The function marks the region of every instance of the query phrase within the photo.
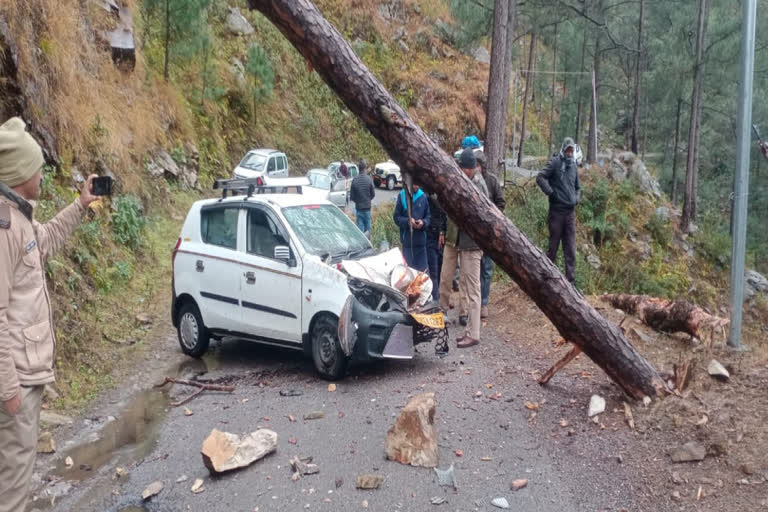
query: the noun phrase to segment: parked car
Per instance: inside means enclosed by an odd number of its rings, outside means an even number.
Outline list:
[[[287,157],[285,153],[272,149],[253,149],[247,153],[233,171],[233,178],[238,179],[244,179],[261,177],[265,176],[272,177],[288,177],[290,170]]]
[[[326,193],[314,197],[321,197],[329,201],[340,208],[345,208],[349,202],[348,185],[351,181],[336,173],[328,169],[315,168],[308,171],[307,176],[310,186],[323,191]]]
[[[372,174],[372,178],[375,186],[379,187],[384,184],[388,190],[393,190],[396,185],[402,185],[402,175],[399,166],[391,160],[387,160],[389,161],[376,164]]]
[[[210,338],[237,337],[273,346],[302,350],[313,359],[315,368],[323,378],[337,379],[343,376],[349,360],[408,359],[413,357],[415,344],[426,340],[414,326],[433,326],[442,322],[442,313],[416,314],[411,305],[413,295],[409,286],[408,295],[388,285],[390,278],[402,283],[402,272],[396,276],[394,270],[404,267],[402,255],[397,248],[379,255],[352,221],[332,203],[307,197],[302,185],[306,178],[291,178],[266,185],[264,181],[220,180],[213,187],[223,189],[223,197],[196,201],[189,211],[172,254],[172,318],[183,353],[198,358],[208,350]],[[227,191],[241,190],[246,186],[254,195],[227,197]],[[430,292],[426,285],[420,296]],[[301,193],[280,193],[292,189]],[[344,329],[340,340],[340,324]]]
[[[348,178],[350,185],[352,179],[359,175],[359,170],[356,164],[344,161],[348,171]],[[340,176],[340,162],[333,162],[328,165],[327,169],[333,173]]]

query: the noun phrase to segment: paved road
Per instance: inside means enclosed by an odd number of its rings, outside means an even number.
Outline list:
[[[574,454],[579,438],[567,437],[573,450],[553,441],[551,431],[532,428],[530,412],[521,404],[541,392],[504,343],[486,329],[484,345],[465,351],[452,350],[446,358],[437,359],[431,346],[422,345],[415,360],[354,367],[333,393],[315,374],[310,363],[293,353],[233,340],[215,344],[211,352],[199,362],[182,356],[172,334],[159,341],[159,352],[141,364],[141,368],[123,387],[104,397],[97,408],[56,435],[60,449],[56,455],[39,457],[37,474],[51,481],[37,495],[59,494],[54,511],[169,511],[192,510],[219,511],[311,510],[360,511],[366,501],[371,511],[416,511],[432,509],[431,498],[444,498],[448,503],[436,510],[495,510],[490,503],[493,498],[505,496],[514,510],[547,511],[602,510],[606,504],[631,503],[631,490],[604,476],[605,468]],[[384,460],[384,440],[387,429],[411,395],[426,391],[437,391],[438,403],[436,422],[440,438],[440,468],[454,464],[458,491],[439,487],[432,469],[410,467]],[[261,426],[275,430],[279,436],[278,452],[244,470],[213,479],[203,465],[199,451],[203,440],[213,428],[238,433],[250,432]],[[173,375],[232,381],[237,386],[234,394],[203,394],[187,404],[193,415],[185,416],[183,408],[168,407],[168,402],[190,391],[177,385],[169,394],[146,389],[153,383]],[[321,472],[292,483],[288,461],[293,455],[312,456]],[[357,475],[373,472],[387,477],[379,491],[361,491],[354,488]],[[156,479],[166,484],[161,494],[142,506],[141,491]],[[515,493],[509,490],[511,480],[529,478],[529,487]],[[205,491],[196,495],[189,491],[195,478],[204,478]],[[303,421],[303,415],[320,409],[326,414],[323,419]],[[301,396],[283,397],[280,390],[300,390]],[[114,479],[117,466],[127,469],[127,476]],[[64,466],[64,457],[71,456],[74,464],[70,470]],[[34,505],[41,510],[50,509],[42,498]],[[497,357],[502,349],[510,358]],[[500,392],[501,399],[487,398]],[[185,474],[187,481],[175,483]]]

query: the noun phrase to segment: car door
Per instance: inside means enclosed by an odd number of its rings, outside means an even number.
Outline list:
[[[267,169],[267,176],[274,177],[278,175],[277,169],[278,161],[278,157],[274,156],[269,158],[266,169]]]
[[[238,246],[243,243],[238,241],[238,235],[241,212],[239,205],[225,204],[210,205],[201,209],[201,233],[202,247],[187,261],[194,262],[199,288],[199,307],[205,324],[208,328],[236,331],[240,328],[241,315],[239,302],[241,279]]]
[[[285,178],[289,176],[289,169],[287,159],[287,157],[283,155],[280,158],[282,166],[282,174]]]
[[[329,199],[333,204],[340,207],[344,207],[346,204],[347,194],[346,179],[341,174],[332,177]]]
[[[296,247],[290,241],[287,232],[278,219],[273,210],[263,205],[248,205],[245,216],[245,241],[246,249],[242,259],[240,277],[243,332],[266,341],[285,341],[301,345],[301,312],[302,308],[301,285],[301,260],[297,257]],[[279,246],[289,246],[292,257],[289,261],[275,259],[275,248]]]

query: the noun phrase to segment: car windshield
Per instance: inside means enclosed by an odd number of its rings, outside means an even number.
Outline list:
[[[239,166],[243,168],[256,171],[260,171],[264,170],[267,158],[266,156],[255,153],[248,153],[243,159],[240,163]]]
[[[326,190],[329,190],[331,185],[330,178],[327,174],[315,173],[310,173],[307,177],[313,187]]]
[[[283,208],[282,213],[304,247],[309,253],[319,256],[329,255],[336,258],[353,256],[370,248],[370,243],[360,230],[334,205],[304,205],[302,206]]]

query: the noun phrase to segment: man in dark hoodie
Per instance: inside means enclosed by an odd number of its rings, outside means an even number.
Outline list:
[[[398,196],[393,217],[396,224],[400,230],[400,240],[407,265],[421,272],[428,271],[427,244],[427,230],[430,224],[430,210],[427,195],[415,183],[412,187],[412,205],[411,214],[409,218],[407,205],[406,190],[402,189]]]
[[[574,158],[575,144],[572,138],[566,137],[563,142],[560,153],[551,158],[549,162],[539,173],[536,179],[537,184],[549,198],[549,212],[548,216],[549,238],[549,246],[547,255],[551,261],[555,262],[561,240],[562,240],[565,263],[565,275],[569,282],[574,283],[575,253],[575,208],[580,199],[580,187],[578,175],[578,168]]]

